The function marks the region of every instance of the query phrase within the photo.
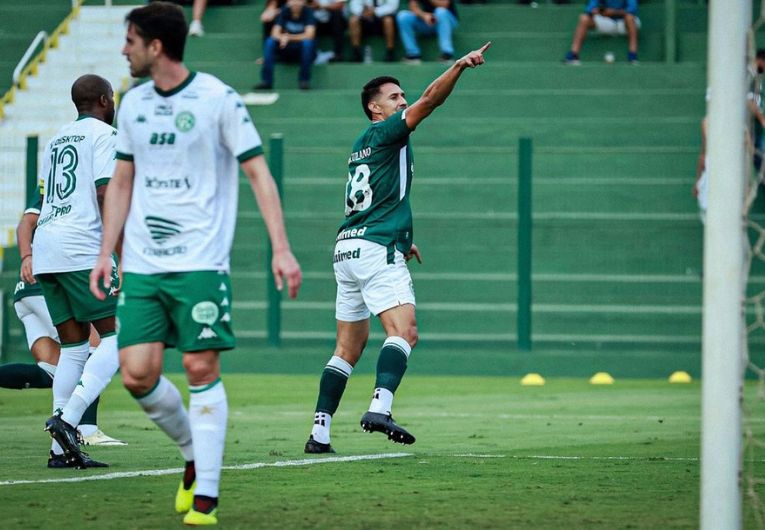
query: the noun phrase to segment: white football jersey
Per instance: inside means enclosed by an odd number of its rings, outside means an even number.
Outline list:
[[[95,265],[99,253],[102,234],[102,222],[97,200],[96,188],[109,182],[114,170],[115,158],[116,129],[93,117],[82,115],[77,120],[62,127],[51,139],[44,151],[39,178],[42,183],[43,199],[34,239],[33,274],[67,272],[90,269]]]
[[[239,95],[215,77],[202,73],[191,73],[188,79],[171,91],[161,91],[151,81],[130,90],[123,98],[118,115],[117,159],[133,161],[135,172],[130,209],[125,225],[122,260],[123,271],[146,274],[208,270],[229,271],[229,256],[234,234],[238,196],[238,164],[263,153],[261,140]]]

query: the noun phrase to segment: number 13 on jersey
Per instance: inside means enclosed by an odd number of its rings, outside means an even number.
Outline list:
[[[64,200],[73,193],[76,187],[76,178],[75,171],[78,165],[79,160],[77,149],[71,145],[66,145],[60,149],[56,147],[51,150],[51,165],[46,186],[46,202],[51,203],[54,199],[54,193],[60,200]]]

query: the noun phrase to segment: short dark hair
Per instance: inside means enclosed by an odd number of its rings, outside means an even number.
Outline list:
[[[373,79],[364,85],[361,94],[361,99],[362,107],[365,113],[371,121],[373,117],[371,112],[368,108],[368,103],[380,93],[380,87],[385,84],[390,83],[400,86],[400,82],[396,78],[389,76],[382,76]]]
[[[109,98],[112,90],[109,82],[105,79],[99,76],[92,74],[87,74],[78,78],[73,84],[71,88],[71,94],[72,100],[78,112],[87,112],[96,107],[102,95]]]
[[[162,1],[157,1],[142,7],[136,8],[129,12],[125,19],[127,23],[133,24],[138,35],[147,43],[155,39],[159,39],[168,58],[182,62],[188,28],[183,11],[178,5]]]
[[[765,60],[765,48],[761,48],[757,50],[756,55],[756,59]]]

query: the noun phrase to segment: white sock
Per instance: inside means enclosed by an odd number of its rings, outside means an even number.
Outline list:
[[[56,366],[46,362],[41,361],[37,363],[38,367],[39,367],[47,373],[51,378],[52,380],[55,376]]]
[[[61,455],[63,454],[63,450],[59,444],[54,440],[53,439],[51,446],[51,451],[56,455]]]
[[[53,409],[54,413],[58,409],[63,409],[71,396],[81,376],[88,357],[88,342],[86,341],[80,344],[70,345],[62,345],[60,358],[57,366],[52,388],[53,398]]]
[[[322,412],[316,412],[315,415],[314,424],[312,428],[311,434],[314,440],[323,444],[330,444],[330,431],[332,416],[329,414]]]
[[[219,379],[209,385],[194,387],[189,387],[190,392],[189,415],[193,440],[196,481],[195,495],[202,495],[217,498],[218,494],[225,439],[228,410],[226,394],[222,381]]]
[[[135,399],[156,425],[162,429],[178,446],[186,462],[194,460],[192,444],[192,436],[188,416],[179,391],[167,378],[161,376],[154,388],[147,394]]]
[[[390,390],[383,388],[376,388],[374,392],[372,400],[368,410],[375,413],[390,414],[392,409],[393,394]]]
[[[98,429],[97,425],[87,424],[82,424],[78,426],[78,430],[80,431],[81,435],[85,437],[93,435]]]
[[[116,335],[102,337],[101,342],[87,361],[80,379],[63,411],[62,419],[74,427],[78,425],[86,409],[94,402],[107,386],[119,367],[119,358]]]

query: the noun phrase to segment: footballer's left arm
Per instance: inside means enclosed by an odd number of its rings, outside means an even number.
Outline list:
[[[283,278],[287,282],[289,297],[295,298],[302,282],[302,275],[299,264],[291,251],[285,228],[282,208],[278,190],[275,182],[266,163],[263,155],[258,155],[248,159],[240,164],[249,181],[268,231],[273,251],[272,267],[277,288],[281,290],[283,286]]]

